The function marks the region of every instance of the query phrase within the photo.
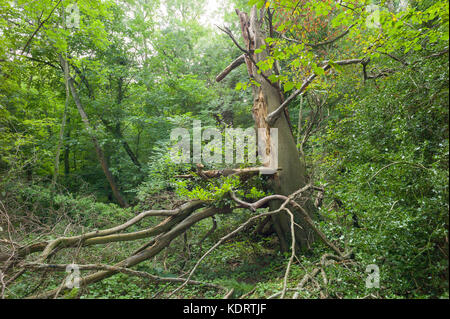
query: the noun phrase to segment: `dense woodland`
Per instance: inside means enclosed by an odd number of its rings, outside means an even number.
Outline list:
[[[448,298],[449,150],[449,66],[449,4],[447,0],[237,0],[219,1],[197,0],[68,0],[0,1],[0,298],[272,298]],[[172,131],[181,127],[194,134],[193,123],[201,121],[201,132],[214,127],[225,135],[226,128],[278,129],[278,152],[257,149],[279,162],[271,174],[260,174],[265,163],[251,163],[247,146],[244,161],[211,163],[202,158],[185,163],[174,162]],[[212,137],[206,136],[200,144],[205,148]],[[208,150],[221,153],[224,144]],[[273,137],[261,133],[269,143]]]

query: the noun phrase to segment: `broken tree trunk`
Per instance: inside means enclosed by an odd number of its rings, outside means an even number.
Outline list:
[[[278,70],[273,69],[261,73],[256,64],[266,58],[269,54],[268,50],[270,46],[258,53],[253,52],[265,43],[265,35],[262,26],[264,21],[263,10],[260,11],[260,18],[256,6],[251,9],[250,15],[237,9],[236,12],[239,17],[242,35],[245,43],[245,49],[240,48],[245,54],[245,60],[249,77],[261,85],[252,85],[253,91],[254,103],[252,111],[256,129],[264,128],[266,145],[270,145],[270,128],[276,128],[278,132],[278,151],[274,154],[270,148],[257,150],[260,154],[264,152],[270,158],[278,156],[277,162],[280,169],[271,177],[271,186],[275,194],[289,195],[306,184],[306,174],[305,167],[301,162],[290,126],[287,112],[283,112],[271,127],[266,121],[267,115],[276,110],[283,102],[283,96],[278,83],[273,83],[268,80],[269,76]],[[291,241],[290,218],[288,214],[282,213],[272,216],[274,227],[280,240],[281,250],[285,251],[289,249]],[[294,219],[301,227],[295,227],[295,240],[298,248],[309,248],[314,239],[312,231],[307,225],[301,215],[297,213]],[[305,204],[306,211],[312,216],[313,208],[309,200]],[[276,209],[280,202],[272,203],[271,209]],[[226,31],[238,46],[237,42],[228,30]]]

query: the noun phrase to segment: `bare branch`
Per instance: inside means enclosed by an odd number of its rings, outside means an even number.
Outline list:
[[[166,232],[155,238],[154,243],[150,246],[129,257],[114,265],[114,267],[118,267],[129,268],[151,258],[159,253],[164,249],[169,246],[172,240],[182,234],[192,226],[201,220],[212,216],[219,211],[213,207],[208,207],[187,217]],[[80,278],[80,288],[102,280],[116,274],[119,270],[103,270]],[[54,296],[58,291],[58,289],[54,289],[32,297],[30,298],[48,298]],[[183,285],[187,284],[185,280]]]
[[[24,53],[30,44],[32,40],[37,33],[43,25],[45,23],[49,20],[55,9],[58,7],[62,0],[59,0],[55,6],[54,6],[49,14],[38,26],[27,41],[25,45],[22,50],[22,54]]]
[[[343,37],[348,34],[351,28],[355,26],[355,24],[352,24],[341,34],[330,40],[325,41],[314,44],[312,43],[306,43],[299,41],[298,40],[289,38],[283,35],[281,35],[283,39],[296,43],[300,44],[304,43],[305,45],[313,48],[317,48],[323,46],[334,43],[335,42]]]
[[[42,242],[19,248],[15,257],[24,257],[35,252],[42,251],[41,260],[45,260],[52,251],[56,248],[61,248],[74,247],[79,245],[84,247],[95,244],[99,244],[117,241],[133,240],[147,237],[159,234],[166,231],[193,211],[205,205],[205,201],[194,201],[185,204],[178,208],[173,210],[151,210],[143,212],[124,223],[115,227],[103,230],[98,230],[76,236],[68,237],[61,237],[48,242]],[[128,233],[116,234],[124,230],[149,216],[168,216],[170,217],[155,227],[144,230]],[[0,255],[0,261],[4,261],[8,256]]]
[[[243,52],[247,55],[249,55],[250,52],[242,47],[235,38],[230,29],[224,26],[223,28],[216,25],[217,29],[218,28],[229,36],[236,46]]]
[[[267,116],[266,121],[270,126],[274,126],[273,125],[287,106],[293,100],[299,95],[304,92],[304,91],[309,85],[317,76],[317,74],[313,73],[303,82],[301,87],[292,93],[277,109],[272,112]],[[332,66],[329,64],[344,65],[357,64],[362,62],[364,59],[349,59],[347,60],[335,61],[331,62],[329,61],[324,61],[322,68],[325,72]]]
[[[291,255],[288,264],[286,268],[285,274],[283,282],[283,289],[280,298],[284,298],[286,291],[287,285],[287,281],[292,263],[295,255],[295,235],[294,224],[295,224],[294,220],[294,216],[291,211],[287,208],[283,209],[290,215],[290,219],[291,223],[290,222],[291,232],[291,241],[292,239],[291,246]]]
[[[393,162],[385,166],[380,169],[368,179],[368,183],[382,171],[387,168],[394,165],[401,164],[409,165],[415,167],[427,170],[428,168],[420,164],[413,163],[402,161],[395,161],[397,162]]]
[[[234,288],[233,288],[229,290],[223,298],[224,299],[231,299],[229,298],[233,295],[234,289]]]
[[[260,74],[267,83],[279,91],[280,89],[277,83],[272,83],[268,78],[258,67],[253,57],[253,49],[250,48],[247,50],[243,48],[242,47],[235,38],[230,29],[226,27],[220,28],[222,27],[217,26],[220,30],[227,34],[238,48],[244,53],[244,58],[248,59],[255,67],[259,72]],[[251,71],[248,63],[247,65],[250,78],[254,78],[254,76]],[[244,32],[243,35],[245,34]]]
[[[253,216],[234,230],[223,237],[204,254],[197,262],[192,269],[187,278],[186,281],[190,280],[190,279],[202,261],[214,250],[224,242],[246,228],[254,223],[257,219],[276,214],[287,209],[286,207],[289,203],[295,208],[299,209],[305,220],[313,230],[322,240],[326,244],[340,256],[348,256],[343,254],[340,250],[326,238],[326,237],[315,225],[308,213],[299,205],[293,199],[304,192],[310,189],[314,189],[318,188],[309,184],[307,185],[288,196],[280,195],[271,195],[258,201],[259,202],[267,201],[267,198],[279,200],[283,199],[284,201],[278,209]],[[240,200],[236,201],[242,205],[247,205],[250,210],[252,206],[254,207],[256,203],[251,204]],[[168,297],[169,297],[184,287],[186,283],[185,283],[173,291]],[[236,196],[232,196],[236,199]],[[292,223],[292,228],[294,224]]]

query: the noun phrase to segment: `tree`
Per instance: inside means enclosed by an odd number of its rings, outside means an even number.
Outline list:
[[[80,28],[63,28],[66,1],[20,2],[20,6],[0,5],[0,161],[0,225],[7,224],[6,237],[0,239],[0,297],[14,293],[34,297],[56,297],[67,288],[48,289],[59,286],[61,277],[46,274],[65,270],[69,262],[77,263],[81,271],[96,271],[82,276],[81,288],[119,273],[143,277],[153,282],[182,283],[168,298],[187,284],[201,284],[222,291],[221,285],[190,280],[208,256],[222,266],[214,270],[207,264],[208,279],[215,270],[225,270],[222,258],[217,260],[210,254],[225,242],[227,257],[231,246],[249,246],[259,256],[276,247],[277,241],[259,240],[264,226],[273,225],[282,251],[292,251],[283,278],[283,288],[270,296],[283,298],[292,291],[294,298],[308,294],[308,282],[323,285],[313,277],[321,275],[326,289],[315,289],[310,296],[333,297],[345,288],[330,284],[326,265],[339,260],[330,276],[360,269],[368,263],[383,263],[384,275],[397,285],[379,290],[381,296],[444,294],[449,285],[441,282],[448,267],[448,69],[448,3],[444,1],[411,1],[409,8],[397,9],[395,1],[378,2],[380,24],[374,22],[366,0],[337,1],[327,0],[251,0],[246,12],[237,9],[231,21],[240,21],[217,35],[196,21],[205,1],[157,0],[77,2],[82,13]],[[266,143],[258,152],[268,159],[264,168],[215,164],[176,164],[171,161],[169,132],[172,127],[190,127],[193,119],[224,128],[254,125]],[[166,267],[164,252],[171,253],[170,278],[156,276],[159,261]],[[65,172],[69,172],[69,154],[74,161],[69,178],[56,179],[63,146]],[[347,292],[350,297],[366,296],[363,280]],[[289,272],[294,268],[305,275],[296,286],[290,287]],[[114,204],[128,205],[118,189],[127,192],[127,198],[134,207],[123,209]],[[313,248],[296,264],[301,249]],[[109,247],[117,244],[112,265]],[[140,265],[139,270],[130,269],[151,258],[154,262]],[[278,289],[277,284],[256,294],[266,295],[267,290]],[[83,293],[83,289],[69,291],[67,296]],[[283,256],[276,253],[275,261],[278,265]],[[76,180],[88,187],[70,185]],[[44,276],[27,276],[43,270]],[[202,243],[211,245],[203,254]],[[277,148],[267,147],[277,140]],[[240,9],[245,1],[236,0]],[[271,173],[261,179],[260,172]],[[66,115],[69,129],[64,129]]]
[[[237,9],[236,12],[239,18],[242,36],[245,44],[245,48],[240,47],[229,29],[224,29],[244,53],[244,59],[240,58],[233,62],[225,73],[245,62],[252,85],[253,96],[254,100],[252,113],[256,129],[264,128],[266,145],[270,145],[270,129],[275,128],[278,132],[278,151],[271,150],[266,154],[271,160],[273,165],[275,160],[274,156],[278,157],[277,162],[280,170],[271,177],[271,186],[273,191],[278,194],[288,195],[306,185],[307,181],[305,167],[300,160],[296,146],[288,113],[284,111],[274,124],[267,123],[266,119],[269,114],[277,110],[284,101],[283,95],[279,83],[270,81],[269,77],[274,74],[280,74],[276,63],[270,68],[263,71],[257,65],[269,56],[269,48],[265,43],[266,35],[263,28],[265,10],[259,10],[253,5],[249,15]],[[286,214],[279,214],[272,217],[274,226],[280,241],[280,246],[283,251],[287,251],[292,241],[291,236],[290,216]],[[299,212],[294,211],[295,221],[299,226],[295,227],[295,240],[297,248],[309,248],[314,239],[311,230],[302,218]],[[309,215],[313,216],[313,207],[307,199],[306,209]],[[270,11],[267,29],[272,30]],[[260,149],[259,152],[268,152]],[[219,76],[218,80],[223,79]]]

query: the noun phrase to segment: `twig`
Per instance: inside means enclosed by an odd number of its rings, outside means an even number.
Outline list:
[[[289,103],[305,90],[313,80],[317,77],[317,73],[313,73],[303,82],[301,87],[295,91],[275,110],[266,117],[266,121],[271,127],[279,117],[282,111],[286,108]],[[330,68],[332,64],[341,65],[360,64],[364,59],[347,59],[349,60],[332,61],[334,62],[329,61],[325,61],[321,64],[325,64],[322,67],[323,70],[326,71]]]
[[[283,209],[290,215],[291,221],[291,255],[288,264],[286,268],[283,284],[283,288],[280,299],[283,299],[285,295],[287,286],[287,281],[292,263],[295,255],[295,241],[294,220],[294,216],[291,211],[287,208]]]
[[[253,50],[247,50],[243,48],[239,44],[237,41],[229,28],[225,27],[222,28],[216,25],[218,28],[229,36],[237,47],[239,48],[255,67],[258,71],[260,71],[260,75],[263,77],[266,82],[277,90],[279,91],[280,89],[277,83],[275,83],[271,82],[267,76],[266,76],[262,70],[260,70],[255,61],[253,57]]]
[[[352,24],[341,34],[330,40],[328,40],[314,44],[312,43],[303,43],[307,46],[314,48],[318,48],[318,47],[326,45],[331,44],[345,36],[345,35],[349,33],[350,29],[356,25],[354,24]],[[289,41],[296,43],[301,44],[304,42],[298,41],[299,40],[289,38],[283,35],[282,34],[282,38],[288,41]]]
[[[239,299],[243,299],[247,297],[253,293],[254,293],[254,292],[256,289],[256,287],[252,289],[248,292],[243,295],[240,296]]]
[[[203,236],[198,243],[200,254],[202,253],[202,244],[204,240],[208,237],[215,231],[217,227],[217,223],[214,215],[213,217],[212,215],[211,219],[213,224],[210,230]]]
[[[49,14],[38,26],[27,41],[25,45],[22,50],[22,55],[26,50],[27,48],[30,44],[33,38],[37,33],[43,25],[45,23],[49,20],[55,9],[58,7],[62,0],[59,0],[55,6],[53,8]]]
[[[401,164],[411,165],[412,166],[423,169],[427,170],[429,169],[420,164],[413,163],[402,161],[395,161],[397,162],[393,162],[385,166],[380,169],[368,179],[368,183],[369,182],[375,177],[382,171],[387,168],[394,165]]]

